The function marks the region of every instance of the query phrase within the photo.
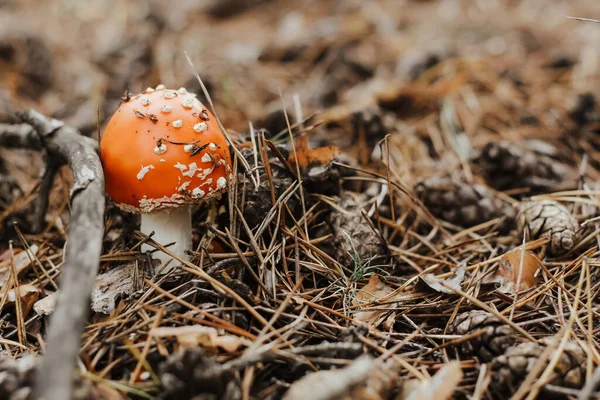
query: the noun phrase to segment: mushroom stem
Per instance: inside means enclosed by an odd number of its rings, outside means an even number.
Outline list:
[[[141,215],[141,232],[148,235],[154,231],[152,239],[163,246],[174,242],[175,243],[167,248],[175,255],[185,260],[189,260],[189,256],[184,253],[186,249],[191,249],[192,243],[191,210],[191,206],[183,206],[169,211],[163,211]],[[165,274],[172,270],[177,263],[172,261],[167,268],[164,264],[172,258],[161,251],[157,251],[153,254],[153,258],[161,260],[162,264],[158,269],[158,273]],[[147,245],[142,245],[142,251],[152,250],[154,247]]]

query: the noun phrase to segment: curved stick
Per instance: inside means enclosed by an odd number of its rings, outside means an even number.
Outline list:
[[[71,392],[76,361],[79,351],[82,332],[86,323],[89,307],[89,300],[98,266],[98,262],[101,252],[104,209],[105,204],[103,172],[97,152],[97,143],[92,139],[83,136],[75,129],[56,120],[48,118],[33,110],[29,110],[18,114],[23,124],[16,125],[0,124],[0,146],[45,149],[50,158],[60,163],[68,163],[73,172],[74,179],[71,191],[72,214],[65,252],[60,292],[55,310],[52,316],[47,337],[46,353],[39,369],[39,373],[34,392],[34,399],[55,400],[71,400]]]

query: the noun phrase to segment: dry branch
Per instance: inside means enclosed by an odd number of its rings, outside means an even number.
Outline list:
[[[48,118],[33,110],[29,110],[18,114],[22,124],[14,125],[0,124],[0,145],[6,147],[45,150],[51,163],[68,164],[73,172],[73,184],[71,188],[72,213],[65,253],[61,289],[48,332],[45,356],[41,365],[34,398],[49,400],[61,400],[70,399],[75,364],[79,351],[81,336],[87,318],[90,295],[97,270],[101,251],[104,207],[105,203],[104,190],[104,179],[95,141],[82,135],[75,129],[56,120]],[[42,198],[39,203],[47,205],[47,199]],[[49,178],[45,178],[44,186],[48,186]],[[39,194],[43,197],[48,196],[48,191]],[[48,168],[55,170],[54,164],[50,164]]]

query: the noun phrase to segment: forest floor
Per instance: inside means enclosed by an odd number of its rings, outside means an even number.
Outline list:
[[[100,270],[80,351],[76,398],[103,399],[471,399],[596,398],[600,377],[600,257],[600,185],[600,24],[565,17],[600,18],[595,1],[439,0],[250,0],[147,2],[112,0],[104,2],[0,0],[0,123],[15,110],[34,108],[96,139],[126,90],[137,94],[149,86],[185,87],[206,101],[184,54],[189,56],[215,103],[215,110],[250,169],[238,164],[233,194],[193,210],[194,253],[187,271],[156,276],[150,256],[140,252],[139,217],[107,203]],[[33,381],[28,354],[44,354],[44,336],[58,290],[70,217],[69,195],[72,173],[64,166],[54,183],[44,227],[35,233],[31,225],[45,158],[33,151],[0,149],[0,399],[23,399]]]

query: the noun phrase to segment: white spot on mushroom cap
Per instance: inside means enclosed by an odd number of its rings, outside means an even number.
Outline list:
[[[173,121],[172,126],[173,124],[173,127],[177,128],[181,128],[183,124],[183,121],[180,119]]]
[[[201,159],[202,162],[211,162],[212,160],[212,159],[209,153],[207,152],[208,153],[204,153]]]
[[[154,153],[159,154],[163,154],[167,151],[167,147],[166,144],[162,143],[160,146],[156,146],[154,149]]]
[[[182,94],[183,95],[187,94],[187,89],[183,87],[182,87],[178,89],[178,93]]]
[[[165,90],[163,97],[166,99],[171,99],[176,97],[177,95],[178,94],[174,91],[170,90]]]
[[[216,151],[217,149],[217,148],[216,144],[211,142],[209,145],[209,149],[212,151]]]
[[[183,183],[178,189],[178,191],[185,191],[190,184],[191,181],[187,181]]]
[[[165,105],[161,107],[161,112],[166,113],[170,113],[172,111],[172,107],[169,105]]]
[[[148,106],[151,102],[151,100],[147,97],[142,97],[141,96],[140,101],[143,106]]]
[[[194,104],[194,99],[192,98],[187,98],[183,100],[181,104],[182,104],[182,106],[189,109],[193,108]]]
[[[211,178],[206,179],[201,185],[198,186],[200,187],[206,185],[211,185],[213,181],[213,179]],[[209,189],[209,191],[211,190],[213,189]]]
[[[137,177],[138,180],[142,180],[148,172],[152,169],[154,169],[154,166],[151,164],[147,166],[143,166],[142,164],[141,170],[138,172]]]
[[[163,159],[158,160],[162,163],[167,162],[165,161],[167,160]]]
[[[197,187],[192,190],[192,196],[196,198],[200,198],[204,197],[205,193],[200,187]]]
[[[183,172],[183,169],[182,171],[182,175],[184,176],[193,177],[196,172],[198,169],[198,168],[195,162],[193,162],[188,165],[189,169],[187,172]]]
[[[188,144],[184,145],[184,152],[190,152],[195,148],[195,144]]]
[[[180,163],[180,162],[176,162],[178,163],[174,165],[174,167],[181,170],[182,172],[186,170],[187,168],[187,166]]]
[[[217,189],[222,189],[226,187],[227,186],[227,182],[226,178],[223,177],[219,177],[216,184]]]
[[[145,89],[144,93],[151,93],[155,92],[155,89],[151,87],[149,87]]]
[[[203,180],[210,174],[214,171],[215,166],[214,165],[210,168],[207,168],[197,174],[197,177]]]
[[[207,125],[205,122],[201,122],[196,124],[195,124],[193,128],[194,130],[195,131],[199,133],[207,130]]]
[[[160,84],[156,86],[156,90],[164,90],[166,88],[165,85],[161,84]]]

